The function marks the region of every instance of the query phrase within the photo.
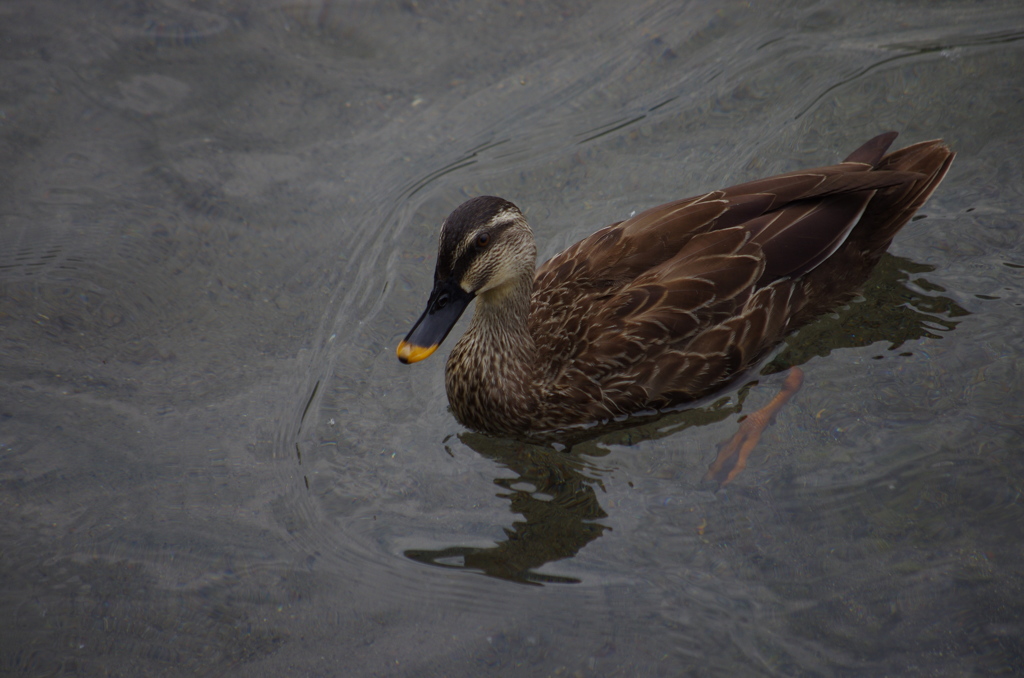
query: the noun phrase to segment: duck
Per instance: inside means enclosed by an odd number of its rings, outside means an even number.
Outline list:
[[[441,225],[433,283],[425,309],[397,348],[397,358],[406,365],[424,360],[437,350],[471,302],[477,300],[472,321],[447,358],[444,381],[452,414],[463,426],[488,434],[528,440],[550,440],[571,431],[592,430],[636,416],[682,408],[725,389],[765,360],[787,335],[854,298],[897,233],[923,205],[947,173],[955,155],[941,140],[925,141],[888,153],[898,133],[890,131],[870,139],[838,164],[780,174],[656,206],[601,229],[536,267],[537,246],[530,226],[518,206],[498,196],[476,196],[456,207]],[[751,418],[747,431],[738,433],[729,452],[734,459],[723,480],[744,464],[751,438],[800,385],[802,374],[792,373],[767,411]]]

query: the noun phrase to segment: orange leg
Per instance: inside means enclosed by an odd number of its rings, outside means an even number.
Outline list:
[[[717,458],[710,466],[703,480],[716,482],[720,488],[731,482],[745,467],[748,459],[760,438],[762,432],[773,420],[775,415],[801,387],[803,380],[803,371],[797,367],[792,367],[783,383],[781,390],[767,405],[746,417],[741,423],[737,432],[732,438],[720,445]]]

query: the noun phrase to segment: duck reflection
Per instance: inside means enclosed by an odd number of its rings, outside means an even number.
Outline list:
[[[439,550],[409,550],[404,554],[415,560],[438,566],[469,569],[498,578],[529,584],[552,583],[578,583],[577,579],[539,574],[535,570],[546,563],[571,557],[608,528],[598,521],[608,516],[598,503],[595,486],[600,486],[599,470],[588,463],[577,453],[567,454],[550,448],[488,437],[482,434],[466,433],[459,436],[461,441],[479,453],[517,474],[516,478],[497,478],[494,482],[503,489],[497,496],[509,499],[512,512],[524,517],[505,530],[506,539],[489,549],[455,546]]]
[[[624,446],[677,434],[686,428],[716,423],[742,411],[747,392],[758,383],[755,378],[741,385],[736,392],[698,408],[627,421],[617,430],[602,429],[587,438],[575,437],[549,447],[465,432],[458,438],[470,448],[516,474],[514,478],[502,477],[493,480],[501,489],[497,496],[509,500],[511,511],[523,517],[504,530],[507,538],[490,548],[454,546],[436,550],[407,550],[406,557],[435,566],[468,570],[523,584],[578,583],[579,579],[538,573],[545,564],[572,557],[610,528],[600,522],[607,514],[598,502],[598,490],[603,491],[603,478],[613,472],[597,461],[608,454],[609,446]],[[945,290],[917,276],[935,269],[900,257],[885,254],[866,287],[863,299],[819,320],[787,339],[784,349],[761,369],[762,376],[783,371],[840,348],[868,346],[877,342],[889,342],[888,351],[896,351],[908,342],[953,330],[967,311],[950,299],[933,293]]]

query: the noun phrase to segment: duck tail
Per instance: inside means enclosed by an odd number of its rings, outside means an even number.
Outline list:
[[[870,228],[860,236],[863,251],[872,252],[879,256],[889,245],[896,234],[923,205],[939,185],[949,169],[955,155],[940,139],[918,143],[881,157],[874,166],[875,171],[891,171],[912,172],[921,175],[920,179],[880,189],[873,196],[860,220],[861,224],[869,224]],[[858,149],[851,157],[856,156],[877,140],[889,135],[881,135]],[[888,138],[885,148],[893,140]]]
[[[879,135],[873,138],[851,153],[848,157],[843,160],[844,163],[860,163],[870,165],[874,167],[881,161],[885,153],[897,137],[899,132],[891,131]]]

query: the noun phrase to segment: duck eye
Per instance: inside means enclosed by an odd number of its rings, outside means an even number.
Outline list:
[[[477,235],[475,243],[476,247],[481,249],[487,247],[490,242],[491,238],[489,232],[483,232]]]

